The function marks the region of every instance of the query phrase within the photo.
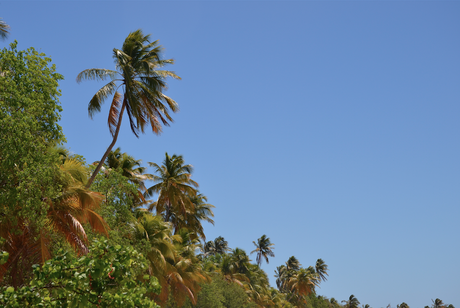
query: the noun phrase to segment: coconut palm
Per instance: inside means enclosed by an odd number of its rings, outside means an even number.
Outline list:
[[[144,197],[151,197],[155,194],[159,195],[157,201],[151,204],[149,210],[155,209],[156,213],[162,215],[165,221],[170,221],[173,216],[177,217],[179,215],[185,216],[189,212],[194,212],[194,205],[190,198],[196,196],[198,184],[190,178],[193,171],[193,166],[188,164],[185,166],[183,157],[175,155],[170,156],[166,152],[165,159],[160,167],[157,163],[148,162],[148,164],[155,169],[157,175],[153,175],[152,178],[155,184],[146,190]],[[179,230],[177,220],[174,225],[175,231]]]
[[[214,214],[212,210],[215,207],[212,205],[207,203],[207,198],[203,195],[198,193],[197,195],[189,197],[190,201],[193,203],[194,207],[185,213],[185,217],[180,214],[181,222],[177,224],[179,225],[179,228],[186,228],[194,233],[202,239],[206,240],[203,227],[201,223],[202,221],[206,221],[214,225],[214,220],[210,217],[214,217]]]
[[[318,282],[317,276],[310,268],[304,269],[306,268],[300,268],[293,276],[289,281],[289,285],[291,286],[291,290],[299,296],[307,296],[312,293],[313,293]]]
[[[0,19],[0,38],[2,39],[6,39],[9,34],[9,32],[10,26],[5,23],[2,19],[1,17]]]
[[[251,254],[255,252],[256,252],[256,262],[260,267],[263,259],[264,258],[266,261],[268,265],[269,261],[268,256],[273,257],[275,256],[272,250],[274,249],[274,244],[270,242],[270,239],[265,235],[262,236],[262,237],[258,239],[257,243],[253,241],[253,243],[256,247],[256,249],[251,252]]]
[[[443,308],[445,305],[441,299],[437,298],[434,300],[432,300],[433,304],[432,307],[435,308]]]
[[[168,269],[168,260],[174,260],[175,254],[176,253],[171,232],[171,225],[163,220],[161,216],[155,216],[148,214],[144,214],[137,222],[132,225],[132,238],[138,240],[145,240],[149,242],[150,246],[146,256],[150,263],[150,272],[155,276],[159,278],[164,276]]]
[[[169,258],[168,270],[160,281],[162,280],[167,282],[168,286],[162,288],[161,294],[157,297],[162,304],[166,301],[170,291],[176,303],[181,307],[187,297],[188,297],[195,306],[197,298],[197,295],[200,289],[200,283],[208,280],[208,276],[204,272],[198,259],[195,254],[198,244],[196,237],[186,229],[181,229],[173,238],[174,245],[176,253],[173,260]]]
[[[291,256],[285,264],[278,267],[275,271],[276,282],[277,286],[280,291],[281,292],[286,293],[290,291],[289,286],[290,279],[291,279],[300,268],[301,265],[297,259],[293,256]]]
[[[243,282],[247,282],[249,280],[246,275],[240,272],[239,270],[241,265],[237,263],[231,254],[224,254],[222,257],[221,262],[218,266],[218,272],[220,272],[226,281],[231,282],[237,283],[238,285],[243,286]]]
[[[214,245],[215,253],[220,254],[224,254],[231,250],[228,246],[228,243],[221,235],[214,240]]]
[[[352,294],[349,298],[348,300],[344,300],[341,302],[345,303],[344,307],[347,308],[359,308],[359,305],[360,303],[356,297]]]
[[[273,306],[274,304],[271,294],[269,290],[269,283],[268,278],[265,272],[256,264],[248,264],[247,266],[248,270],[245,274],[249,281],[245,284],[246,292],[251,300],[256,303],[261,307]]]
[[[178,111],[178,104],[162,92],[167,88],[166,77],[180,78],[174,72],[158,69],[166,65],[175,63],[172,59],[161,59],[162,48],[158,41],[150,42],[150,35],[146,35],[139,29],[129,34],[125,40],[121,49],[113,49],[113,57],[115,62],[116,70],[94,68],[85,70],[78,74],[77,82],[87,79],[92,80],[106,80],[108,77],[111,81],[97,91],[88,104],[88,114],[92,118],[94,114],[101,111],[101,106],[107,98],[113,95],[108,118],[109,130],[113,139],[100,161],[88,182],[87,187],[91,185],[117,140],[123,116],[126,110],[132,131],[137,138],[140,132],[144,133],[146,128],[149,124],[154,134],[159,134],[162,130],[162,125],[167,125],[173,121],[169,113],[169,108],[173,113]],[[118,90],[122,88],[122,95]]]
[[[243,249],[237,247],[237,248],[233,249],[230,255],[231,255],[234,264],[236,268],[236,271],[243,274],[247,274],[249,270],[250,262],[251,261],[246,253]]]
[[[326,276],[328,276],[327,270],[328,272],[328,267],[322,259],[318,259],[315,266],[315,270],[318,275],[320,279],[320,280],[325,281],[327,280]]]

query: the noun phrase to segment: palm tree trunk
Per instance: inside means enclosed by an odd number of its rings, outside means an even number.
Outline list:
[[[92,175],[87,184],[86,183],[86,188],[90,188],[91,185],[100,170],[106,159],[116,142],[118,137],[119,132],[121,125],[123,114],[126,107],[126,103],[127,99],[125,95],[123,102],[118,121],[115,133],[113,137],[113,139],[111,143],[107,149]]]

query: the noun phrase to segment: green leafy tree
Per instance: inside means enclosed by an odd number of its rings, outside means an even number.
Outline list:
[[[185,308],[199,307],[214,308],[253,308],[260,307],[255,303],[249,301],[249,296],[245,293],[245,289],[237,284],[228,282],[221,276],[217,274],[213,274],[211,282],[202,283],[200,292],[198,293],[198,297],[196,305],[193,305],[188,299],[182,307]],[[169,308],[173,308],[180,307],[173,300],[166,306]],[[286,308],[291,306],[285,306]]]
[[[113,57],[115,62],[116,70],[91,68],[83,71],[77,76],[77,82],[87,79],[92,80],[106,80],[108,77],[111,81],[101,88],[90,101],[88,107],[88,113],[91,118],[96,113],[101,111],[101,106],[107,98],[113,95],[112,101],[109,111],[108,121],[109,129],[113,139],[96,168],[87,185],[91,185],[117,140],[123,116],[126,110],[132,131],[138,138],[139,132],[144,133],[146,127],[150,125],[153,133],[158,134],[162,132],[162,125],[168,125],[172,120],[168,109],[174,112],[178,111],[178,104],[162,92],[167,89],[166,78],[171,77],[181,79],[173,72],[159,69],[165,65],[174,63],[173,59],[161,59],[162,46],[156,41],[150,42],[150,35],[146,35],[139,29],[129,34],[125,40],[121,49],[113,49]],[[117,91],[123,87],[123,94]]]
[[[30,282],[21,288],[5,287],[0,290],[0,306],[7,308],[12,307],[117,307],[151,307],[160,308],[149,298],[149,294],[158,293],[160,288],[156,278],[144,274],[147,268],[146,259],[131,247],[114,246],[108,245],[108,241],[94,241],[89,254],[80,258],[76,258],[71,254],[63,252],[54,258],[48,261],[42,266],[35,266],[33,276]]]
[[[47,200],[48,208],[44,226],[39,229],[31,227],[34,221],[23,217],[18,218],[16,226],[5,219],[0,225],[0,236],[8,239],[2,246],[11,256],[6,263],[0,266],[0,279],[9,271],[8,282],[15,286],[22,284],[34,263],[42,263],[51,257],[51,249],[57,241],[63,241],[69,244],[78,254],[84,254],[88,252],[87,243],[87,235],[83,225],[88,224],[94,232],[101,233],[108,235],[108,227],[105,221],[97,212],[103,196],[84,187],[87,177],[87,169],[82,163],[69,157],[60,164],[60,169],[55,178],[55,183],[60,189],[59,195],[54,198]]]
[[[273,257],[275,256],[273,251],[274,247],[271,247],[275,245],[269,241],[271,240],[265,235],[262,236],[262,237],[258,239],[257,243],[253,241],[253,243],[256,247],[256,249],[251,252],[251,254],[255,252],[256,254],[256,262],[260,267],[263,259],[264,258],[266,261],[268,265],[269,261],[268,256]]]
[[[62,130],[58,123],[62,109],[58,99],[60,95],[58,81],[62,80],[63,76],[57,73],[54,65],[50,65],[51,59],[31,48],[25,51],[17,51],[17,42],[10,44],[10,49],[4,48],[0,53],[0,204],[0,223],[7,219],[14,224],[16,219],[20,217],[32,217],[39,227],[46,215],[48,206],[47,200],[57,196],[59,189],[55,183],[55,177],[58,167],[57,161],[58,157],[49,153],[48,149],[65,141]]]

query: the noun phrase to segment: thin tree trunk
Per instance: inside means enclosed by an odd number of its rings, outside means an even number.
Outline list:
[[[91,185],[101,168],[110,152],[115,144],[117,140],[120,128],[125,107],[126,107],[126,95],[124,98],[122,107],[120,113],[116,130],[114,135],[113,140],[107,149],[92,175],[88,182],[86,186],[86,188],[90,188]]]

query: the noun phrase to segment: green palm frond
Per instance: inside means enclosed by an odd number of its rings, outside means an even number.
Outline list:
[[[109,78],[113,80],[117,78],[118,72],[116,71],[105,69],[99,69],[93,68],[91,69],[87,69],[83,71],[78,74],[76,79],[77,83],[81,83],[81,81],[86,80],[105,80]]]
[[[111,95],[115,93],[116,93],[117,86],[115,82],[116,81],[111,81],[96,92],[96,93],[90,101],[88,105],[88,113],[90,118],[92,118],[94,114],[99,112],[101,111],[101,107],[105,100]]]

